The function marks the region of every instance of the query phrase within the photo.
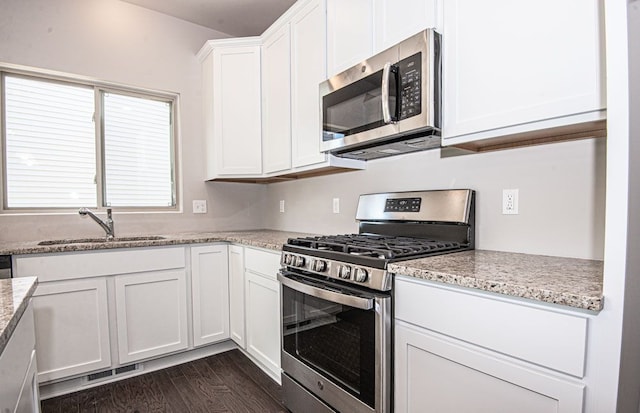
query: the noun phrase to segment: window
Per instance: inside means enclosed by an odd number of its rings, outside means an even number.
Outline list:
[[[3,143],[4,209],[41,209],[91,207],[174,208],[176,204],[175,162],[173,117],[175,102],[172,96],[155,95],[106,87],[102,85],[80,83],[27,76],[20,74],[2,73]]]

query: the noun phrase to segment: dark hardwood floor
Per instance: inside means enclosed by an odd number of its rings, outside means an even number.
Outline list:
[[[258,368],[237,349],[228,352],[154,372],[43,401],[42,406],[42,413],[119,412],[141,413],[154,412],[170,412],[183,413],[200,412],[264,413],[288,412],[282,404],[280,386]]]

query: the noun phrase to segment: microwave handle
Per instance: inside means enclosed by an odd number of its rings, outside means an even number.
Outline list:
[[[385,124],[389,124],[392,120],[389,105],[389,77],[391,70],[391,62],[386,62],[383,69],[382,80],[382,95],[381,99],[382,103],[382,110],[383,120]]]
[[[283,285],[300,292],[336,303],[365,310],[369,310],[373,308],[373,299],[344,294],[334,291],[321,288],[294,280],[288,278],[282,274],[278,274],[278,279]]]
[[[399,114],[397,113],[391,114],[390,106],[389,105],[390,101],[389,97],[390,81],[389,82],[391,73],[396,79],[395,83],[397,88],[399,79],[397,78],[398,74],[398,69],[396,65],[392,65],[389,61],[384,66],[383,71],[382,78],[383,76],[381,91],[382,95],[381,97],[383,121],[386,125],[397,121]],[[397,89],[395,93],[400,93]],[[396,107],[396,111],[398,110]]]

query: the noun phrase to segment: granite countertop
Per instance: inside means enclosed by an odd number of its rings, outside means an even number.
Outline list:
[[[388,269],[399,275],[404,275],[507,295],[594,311],[600,311],[603,307],[602,285],[603,281],[603,261],[491,251],[475,250],[389,264]]]
[[[47,253],[69,252],[106,249],[147,247],[186,244],[220,242],[232,242],[240,244],[279,251],[288,238],[310,236],[314,234],[270,230],[246,230],[242,231],[208,232],[159,235],[163,239],[155,239],[124,241],[119,241],[117,236],[115,241],[103,242],[95,242],[96,239],[86,239],[87,242],[78,242],[55,245],[38,245],[39,241],[19,242],[8,242],[0,243],[0,255],[13,255]]]
[[[0,279],[0,355],[3,352],[21,317],[27,308],[29,299],[33,294],[36,288],[37,282],[37,277],[26,277],[24,278]]]
[[[603,306],[602,284],[603,262],[599,261],[480,250],[475,250],[389,264],[388,269],[393,273],[518,297],[594,311],[600,311]],[[288,238],[311,236],[315,234],[269,230],[245,230],[239,231],[189,233],[164,235],[159,240],[92,242],[41,246],[36,241],[26,242],[0,243],[0,254],[10,255],[67,252],[121,248],[146,247],[217,242],[228,242],[279,251]]]

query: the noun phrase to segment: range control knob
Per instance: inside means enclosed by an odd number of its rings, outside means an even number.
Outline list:
[[[290,254],[284,254],[283,259],[284,264],[287,265],[292,265],[292,255]]]
[[[304,267],[305,263],[305,258],[301,256],[294,256],[293,261],[293,266],[296,267]]]
[[[356,268],[354,272],[354,280],[358,282],[362,283],[366,281],[368,277],[368,273],[366,269],[362,268]]]
[[[338,268],[338,276],[343,279],[350,279],[351,277],[351,267],[347,265],[343,265]]]
[[[318,272],[323,272],[326,270],[327,266],[327,265],[326,261],[317,259],[312,262],[311,270]]]

